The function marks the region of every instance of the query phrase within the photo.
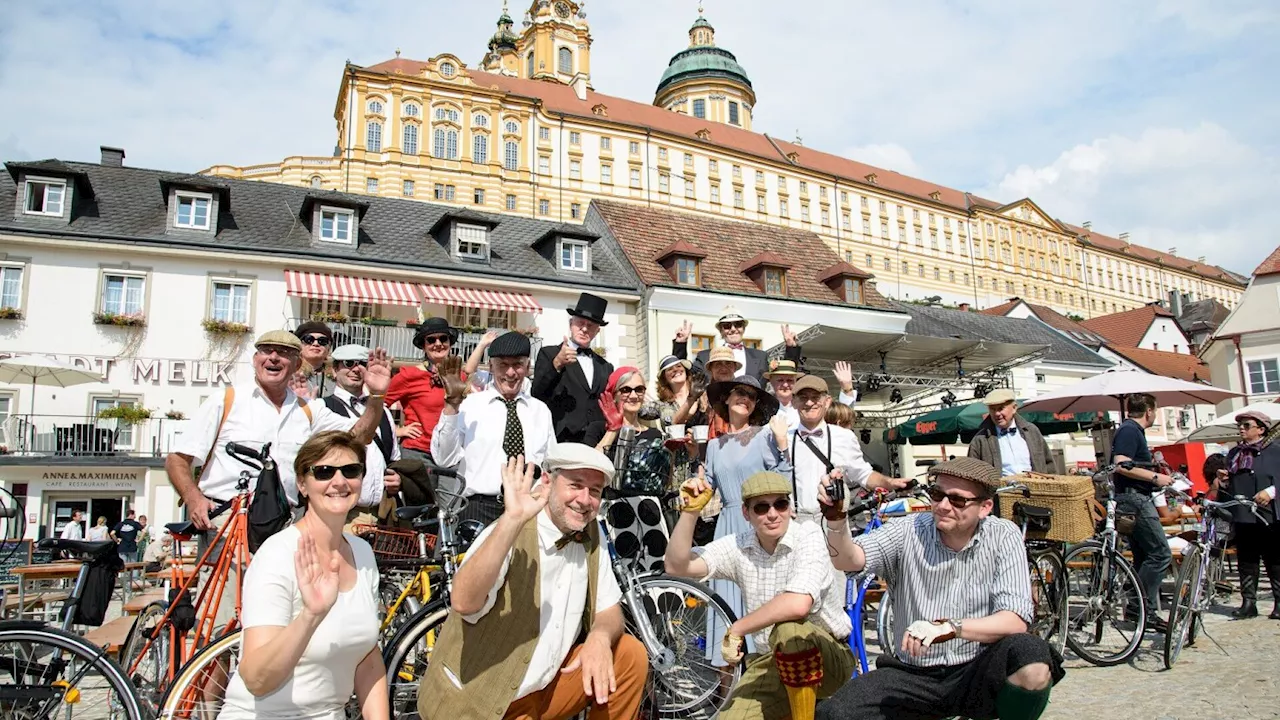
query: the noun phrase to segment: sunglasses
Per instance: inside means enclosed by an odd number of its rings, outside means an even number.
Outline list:
[[[735,321],[722,323],[719,326],[720,329],[744,329],[746,324],[745,322],[741,321]]]
[[[308,335],[301,338],[301,343],[308,345],[316,345],[322,347],[328,347],[331,343],[330,338],[322,335]]]
[[[757,395],[754,391],[736,388],[731,391],[730,395],[736,395],[741,396],[754,402],[757,400]]]
[[[296,358],[298,355],[298,351],[291,348],[276,346],[261,346],[256,349],[257,353],[265,357],[269,357],[272,355],[276,355],[282,358]]]
[[[424,345],[431,345],[440,344],[447,345],[451,344],[451,337],[448,335],[432,335],[424,338]]]
[[[945,499],[956,509],[961,510],[970,504],[976,502],[981,502],[982,498],[956,495],[947,493],[937,486],[930,486],[927,490],[928,496],[933,503],[938,503]]]
[[[1249,429],[1253,427],[1259,427],[1253,423],[1248,421],[1237,423],[1237,429]]]
[[[756,503],[751,506],[752,511],[755,515],[760,516],[767,514],[770,508],[775,510],[780,513],[784,513],[790,508],[790,501],[789,497],[783,496],[775,500],[772,504],[765,502],[760,502]]]
[[[367,367],[367,362],[360,360],[340,360],[335,363],[339,368],[349,369],[357,367]]]
[[[621,387],[616,391],[621,395],[629,395],[633,394],[643,396],[647,388],[643,386],[625,387]]]
[[[324,465],[318,465],[312,466],[308,472],[318,480],[325,481],[333,479],[336,473],[341,472],[344,478],[349,479],[353,479],[362,478],[365,473],[365,466],[361,463],[351,463],[342,466]]]

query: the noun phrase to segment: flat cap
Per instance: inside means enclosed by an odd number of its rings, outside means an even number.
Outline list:
[[[1016,397],[1013,391],[1007,388],[1003,388],[992,391],[985,396],[982,401],[986,406],[1001,406],[1009,402],[1015,401]]]
[[[333,361],[367,361],[370,353],[369,349],[359,344],[345,344],[335,349],[332,354]]]
[[[1264,413],[1258,410],[1246,410],[1238,413],[1233,417],[1237,423],[1247,418],[1252,419],[1264,428],[1270,428],[1272,421],[1270,417]]]
[[[737,367],[742,367],[742,363],[737,360],[732,349],[725,346],[719,346],[711,350],[708,355],[706,365],[716,362],[731,362]]]
[[[531,343],[527,336],[519,332],[509,331],[499,336],[490,346],[488,352],[489,358],[500,357],[529,357],[531,352]]]
[[[542,464],[544,471],[549,472],[576,469],[586,469],[595,470],[603,473],[607,481],[612,481],[615,471],[613,464],[607,456],[594,448],[584,444],[576,443],[559,443],[548,453]]]
[[[304,322],[298,326],[294,333],[299,338],[303,338],[310,334],[318,334],[327,337],[332,341],[333,335],[333,331],[326,323],[312,320]]]
[[[776,472],[762,471],[749,476],[741,487],[741,494],[744,501],[755,497],[767,495],[790,495],[791,489],[791,482],[784,476]]]
[[[256,349],[265,346],[273,346],[289,348],[300,352],[302,348],[301,342],[296,334],[283,330],[271,330],[260,335],[254,343]]]
[[[959,457],[933,466],[928,471],[928,475],[931,479],[941,475],[953,477],[981,484],[992,490],[998,489],[1004,485],[1000,471],[990,464],[974,458],[966,457]]]
[[[813,374],[801,376],[794,384],[792,393],[797,394],[804,390],[812,390],[824,394],[829,394],[829,387],[825,381]]]

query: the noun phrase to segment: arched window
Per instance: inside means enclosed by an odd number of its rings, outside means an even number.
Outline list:
[[[375,99],[369,101],[367,105],[367,110],[369,114],[375,114],[379,115],[383,113],[384,107],[381,101]]]
[[[473,138],[473,163],[478,164],[486,164],[488,159],[488,136],[476,134]]]
[[[457,160],[459,155],[459,136],[458,131],[450,129],[446,131],[446,147],[445,158],[451,160]]]
[[[322,176],[317,175],[310,177],[310,187],[313,189],[320,189],[322,186]]]
[[[560,73],[569,74],[573,74],[573,62],[572,51],[566,47],[561,47],[558,52],[558,68]]]
[[[489,119],[487,115],[479,113],[473,115],[473,125],[480,127],[489,127]]]
[[[439,67],[440,74],[445,77],[451,77],[456,73],[456,69],[453,63],[447,61],[441,63]]]
[[[420,109],[418,105],[414,103],[405,103],[403,107],[403,116],[408,117],[415,118],[419,117]]]
[[[519,159],[519,147],[517,142],[513,141],[506,141],[504,149],[504,167],[508,170],[514,171],[518,169]]]
[[[514,121],[507,121],[504,126],[505,132],[509,134],[519,134],[519,124]]]
[[[444,158],[446,150],[446,132],[444,128],[436,128],[433,133],[433,137],[432,156],[439,158]]]
[[[403,153],[411,155],[416,155],[418,151],[419,130],[416,124],[405,122],[403,129]]]
[[[459,122],[460,115],[458,111],[447,107],[438,107],[435,111],[435,119],[447,121],[455,123]]]
[[[527,76],[531,78],[534,74],[535,66],[534,54],[531,50],[527,56]]]
[[[369,152],[380,152],[382,147],[382,123],[372,121],[367,124],[366,141],[366,147]]]

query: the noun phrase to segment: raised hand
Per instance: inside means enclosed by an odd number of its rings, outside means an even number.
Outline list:
[[[854,387],[852,369],[850,363],[843,361],[836,361],[834,368],[834,375],[843,391],[848,392],[852,391]]]
[[[369,356],[365,376],[365,383],[370,395],[385,395],[391,379],[391,361],[387,351],[380,347],[374,349]]]
[[[687,343],[692,331],[692,324],[686,319],[676,331],[674,340],[679,343]]]
[[[313,399],[312,392],[307,375],[299,371],[293,375],[289,382],[289,387],[300,400],[305,403]]]
[[[622,427],[624,420],[622,411],[612,394],[604,393],[598,399],[598,404],[604,415],[606,423],[606,430],[612,432],[618,431]]]
[[[526,465],[523,454],[510,459],[502,469],[502,475],[504,506],[504,514],[522,525],[535,516],[547,505],[550,491],[548,478],[544,476],[541,481],[534,481],[533,464]]]
[[[488,330],[478,342],[478,346],[483,347],[489,347],[502,333],[498,330]]]
[[[679,507],[682,512],[699,513],[712,498],[713,490],[705,478],[705,471],[704,467],[699,467],[697,476],[686,480],[680,488]]]
[[[787,347],[794,347],[798,345],[796,334],[790,329],[789,324],[781,324],[781,333],[784,339],[784,342]]]
[[[566,335],[557,355],[553,358],[553,364],[557,370],[562,370],[568,365],[577,361],[577,355],[576,350],[569,339]]]
[[[305,610],[314,616],[324,617],[336,602],[339,589],[339,572],[341,564],[340,554],[336,551],[323,551],[318,548],[313,537],[303,532],[300,536],[299,544],[294,556],[295,568],[298,590]]]
[[[788,423],[786,417],[780,414],[776,414],[769,420],[769,427],[775,438],[780,441],[785,441],[788,431]]]

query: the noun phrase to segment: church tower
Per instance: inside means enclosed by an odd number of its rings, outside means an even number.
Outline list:
[[[480,65],[481,69],[488,72],[515,76],[519,76],[519,53],[518,48],[519,38],[513,29],[513,21],[509,14],[506,0],[504,0],[502,13],[497,23],[497,30],[488,43],[488,51]]]
[[[590,88],[590,52],[591,38],[585,12],[585,0],[578,2],[571,0],[533,0],[523,19],[523,29],[514,40],[514,52],[505,51],[506,36],[502,37],[504,20],[510,25],[510,19],[505,10],[499,21],[499,31],[490,42],[490,52],[483,67],[501,67],[503,71],[523,78],[549,80],[582,88]],[[514,67],[509,67],[510,59],[514,59]],[[493,59],[496,51],[498,60]]]
[[[706,18],[700,5],[699,15],[689,30],[689,47],[673,56],[657,87],[653,105],[673,111],[750,130],[752,113],[756,98],[749,78],[732,53],[715,45],[715,30]]]

